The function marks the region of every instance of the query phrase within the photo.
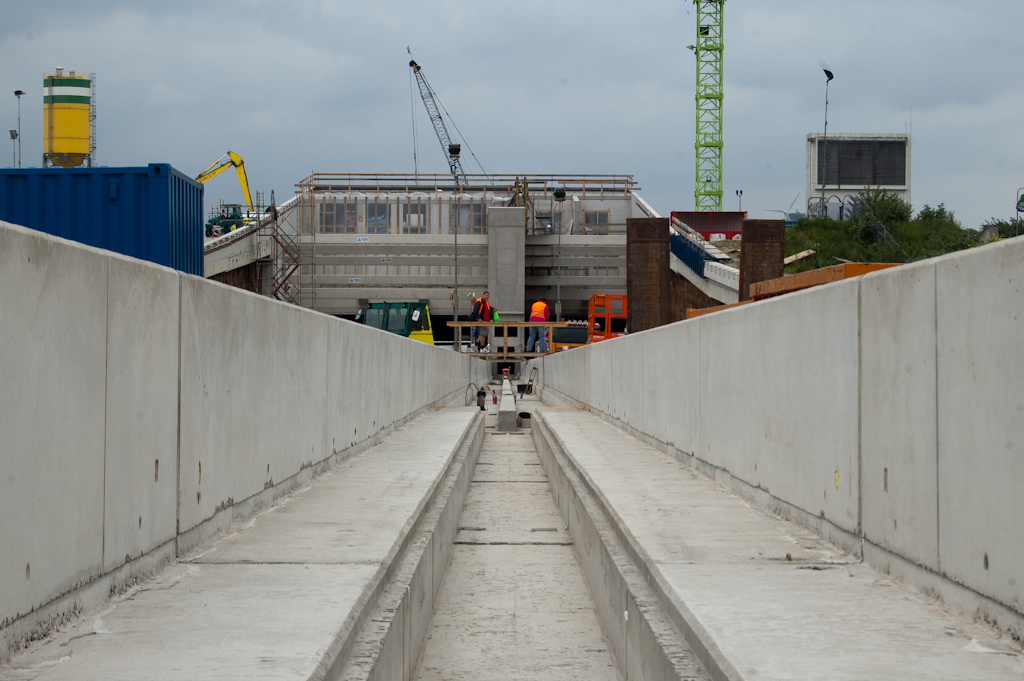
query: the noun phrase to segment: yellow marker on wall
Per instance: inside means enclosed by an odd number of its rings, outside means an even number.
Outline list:
[[[835,486],[838,491],[839,488],[839,474],[838,469],[835,473]]]

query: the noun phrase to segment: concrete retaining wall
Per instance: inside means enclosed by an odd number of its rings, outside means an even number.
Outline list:
[[[307,479],[339,456],[366,447],[421,409],[446,401],[462,401],[468,385],[486,380],[488,368],[484,362],[194,277],[0,222],[0,520],[0,660],[24,639],[37,635],[69,613],[94,604],[130,580],[141,564],[148,570]]]
[[[965,609],[1018,629],[1024,620],[1024,580],[1015,574],[1024,562],[1024,543],[1014,519],[1024,515],[1024,360],[1024,239],[1014,239],[710,315],[537,360],[542,386],[621,423],[645,439],[662,443],[773,510],[814,527],[835,542],[912,582],[932,588]]]

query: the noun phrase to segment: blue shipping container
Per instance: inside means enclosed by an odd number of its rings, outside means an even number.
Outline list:
[[[173,268],[186,273],[203,276],[203,186],[166,164],[151,164],[147,167],[123,168],[50,168],[0,169],[0,220],[23,226],[53,235]]]

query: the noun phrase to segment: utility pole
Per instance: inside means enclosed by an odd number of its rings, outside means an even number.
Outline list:
[[[455,224],[454,245],[454,261],[455,265],[454,278],[454,322],[458,323],[459,317],[458,311],[459,303],[458,270],[458,234],[461,228],[461,191],[456,200]],[[462,168],[458,165],[460,154],[460,144],[449,144],[449,157],[455,182],[458,190],[460,177],[459,172]],[[461,345],[461,330],[455,326],[459,339],[456,343],[456,347]],[[455,348],[461,352],[460,347]]]
[[[827,120],[828,98],[828,87],[830,82],[834,77],[832,72],[827,69],[823,69],[827,79],[826,84],[825,110],[824,129],[822,144],[822,160],[823,158],[822,173],[821,217],[828,217],[826,207],[825,187],[827,180],[826,172],[827,168]]]
[[[562,271],[561,264],[561,238],[562,228],[561,221],[559,221],[558,228],[558,254],[556,280],[556,306],[555,321],[561,321],[560,279]],[[560,213],[566,194],[564,186],[559,186],[554,189],[553,195],[554,199],[558,202],[560,209]]]

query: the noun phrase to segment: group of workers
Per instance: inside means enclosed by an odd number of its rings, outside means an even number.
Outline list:
[[[489,292],[485,291],[474,303],[469,319],[469,321],[481,323],[471,328],[471,336],[478,352],[488,352],[490,348],[486,335],[486,328],[483,324],[487,322],[500,322],[497,312],[489,305]],[[545,340],[544,327],[538,326],[531,326],[525,352],[533,352],[535,345],[538,353],[545,353]],[[550,320],[550,311],[545,297],[541,296],[531,307],[529,322],[545,322]]]

